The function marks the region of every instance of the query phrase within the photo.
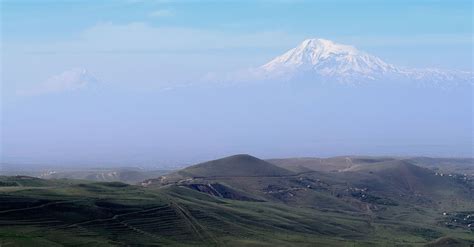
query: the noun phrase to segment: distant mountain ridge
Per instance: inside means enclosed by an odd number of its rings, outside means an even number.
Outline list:
[[[438,84],[442,82],[463,83],[472,83],[473,76],[471,72],[451,70],[431,69],[414,69],[399,67],[386,62],[379,58],[349,45],[339,44],[329,40],[328,39],[306,39],[296,47],[273,59],[267,63],[257,68],[253,72],[255,77],[261,80],[290,80],[294,79],[303,80],[319,80],[349,84],[358,84],[366,82],[383,80],[396,81],[413,81],[425,84]]]

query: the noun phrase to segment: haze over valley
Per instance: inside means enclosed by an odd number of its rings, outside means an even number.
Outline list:
[[[144,92],[138,92],[116,88],[111,84],[100,82],[88,69],[72,69],[52,77],[38,91],[20,91],[17,99],[5,102],[4,112],[3,163],[30,163],[86,165],[155,166],[173,166],[192,163],[235,153],[251,152],[267,158],[295,156],[329,156],[353,154],[384,155],[410,155],[470,157],[472,153],[472,101],[472,72],[456,70],[401,68],[347,45],[341,45],[325,39],[307,39],[295,48],[259,67],[252,69],[224,74],[216,78]]]

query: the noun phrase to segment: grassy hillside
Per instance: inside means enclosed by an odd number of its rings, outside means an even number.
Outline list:
[[[21,176],[0,178],[0,245],[11,246],[126,246],[156,245],[161,246],[360,246],[464,246],[474,242],[474,218],[474,188],[472,179],[463,175],[442,176],[435,171],[420,167],[407,160],[385,159],[352,159],[353,164],[337,171],[316,171],[309,169],[298,172],[292,172],[248,155],[237,155],[214,161],[202,163],[163,177],[146,181],[139,185],[131,185],[119,182],[95,182],[69,179],[49,180]]]
[[[294,241],[300,241],[308,246],[317,243],[326,243],[343,244],[348,241],[341,240],[339,236],[349,236],[360,237],[364,235],[364,231],[357,230],[366,224],[362,218],[348,215],[337,220],[330,220],[330,214],[313,214],[312,210],[290,208],[286,206],[265,202],[249,202],[219,199],[184,187],[172,186],[156,190],[116,183],[80,183],[67,186],[27,188],[13,191],[0,190],[1,205],[0,210],[0,243],[4,245],[17,246],[59,246],[68,244],[94,246],[114,245],[118,246],[135,245],[174,245],[207,246],[224,245],[228,246],[255,245],[286,245]],[[344,225],[346,221],[351,224]]]
[[[0,195],[2,202],[0,210],[0,244],[8,246],[60,246],[69,244],[91,246],[161,245],[192,246],[313,246],[317,245],[330,246],[392,246],[402,244],[406,246],[420,246],[430,242],[436,245],[438,237],[449,236],[457,242],[465,243],[474,240],[471,233],[464,229],[446,227],[432,223],[430,219],[412,221],[396,219],[377,219],[368,214],[352,212],[323,211],[305,207],[295,207],[285,204],[270,202],[255,202],[225,199],[198,192],[182,186],[168,186],[158,189],[144,188],[115,182],[116,183],[82,183],[56,187],[38,187],[34,189],[30,187],[15,191],[1,190]]]
[[[338,171],[350,168],[354,166],[361,166],[390,161],[406,161],[421,167],[428,168],[446,173],[453,173],[466,174],[474,177],[474,158],[441,158],[419,157],[382,157],[360,156],[338,156],[340,157],[320,158],[311,158],[313,157],[297,158],[269,159],[267,161],[278,166],[294,171],[306,171],[310,170],[315,171]]]
[[[267,160],[268,162],[290,170],[297,171],[306,171],[310,170],[315,171],[327,171],[325,172],[338,171],[348,169],[354,166],[359,165],[369,164],[388,161],[397,159],[390,157],[380,157],[358,156],[337,156],[339,157],[323,158],[313,158],[309,157],[303,158],[296,158],[274,159]]]

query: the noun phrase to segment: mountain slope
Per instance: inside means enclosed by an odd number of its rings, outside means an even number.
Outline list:
[[[307,39],[296,47],[277,57],[257,69],[256,72],[258,78],[272,80],[278,79],[287,80],[322,80],[326,82],[341,82],[353,84],[381,80],[416,81],[426,85],[425,83],[431,83],[435,84],[449,81],[457,83],[466,82],[472,82],[472,73],[470,72],[441,70],[437,69],[412,69],[402,68],[385,62],[380,58],[359,50],[352,46],[340,44],[324,39]]]

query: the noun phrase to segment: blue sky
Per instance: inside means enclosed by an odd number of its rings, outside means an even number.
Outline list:
[[[161,79],[170,82],[189,80],[210,73],[217,73],[257,66],[290,48],[307,38],[320,37],[352,45],[374,54],[391,63],[411,67],[438,67],[448,69],[472,70],[472,1],[293,1],[289,0],[271,1],[157,1],[153,0],[93,1],[59,1],[3,0],[2,5],[2,34],[5,89],[7,93],[30,87],[33,81],[44,80],[71,67],[84,67],[104,77],[109,81],[120,81],[124,76],[113,78],[112,71],[128,68],[155,77],[156,72],[162,74]],[[134,61],[132,65],[123,61],[113,63],[119,56]],[[176,68],[188,70],[189,76],[180,75]],[[163,68],[149,67],[151,62]],[[25,67],[32,69],[24,74]],[[101,61],[102,65],[93,63]]]
[[[1,5],[2,57],[2,81],[3,155],[12,161],[45,162],[66,160],[66,155],[76,162],[91,152],[98,158],[89,160],[116,160],[109,157],[127,147],[117,144],[117,136],[127,133],[124,138],[137,147],[124,161],[151,162],[162,160],[173,162],[188,162],[236,152],[255,152],[269,157],[285,155],[318,155],[305,150],[313,150],[311,144],[304,144],[299,150],[285,151],[285,146],[275,146],[273,153],[263,147],[270,144],[252,139],[251,145],[225,128],[211,138],[238,138],[240,142],[220,148],[218,144],[208,141],[206,150],[195,149],[202,136],[184,137],[180,131],[190,127],[171,121],[184,121],[186,113],[185,105],[193,102],[179,103],[174,98],[157,102],[140,98],[167,98],[171,95],[160,95],[161,90],[178,85],[203,81],[209,76],[220,75],[258,66],[291,48],[307,38],[318,37],[356,46],[393,64],[416,68],[433,67],[448,69],[472,70],[473,44],[472,18],[473,4],[470,0],[432,1],[328,1],[277,0],[273,1],[215,1],[119,0],[101,1],[55,0],[2,0]],[[71,71],[80,71],[85,68],[98,79],[101,88],[107,90],[106,97],[84,96],[90,101],[84,104],[84,98],[59,92],[56,82],[70,76]],[[360,142],[362,135],[353,135],[347,151],[383,154],[370,149],[369,141]],[[174,136],[170,132],[179,135],[171,143],[188,151],[188,156],[181,156],[171,148],[146,138],[163,139],[169,143]],[[396,140],[397,152],[384,151],[397,154],[415,153],[432,154],[437,152],[421,148],[408,151],[400,148],[404,140]],[[163,111],[170,119],[156,117],[149,107],[156,104],[165,107],[168,103],[177,106]],[[333,143],[326,146],[316,145],[324,151],[321,155],[341,155]],[[435,128],[418,140],[406,139],[421,145],[431,145],[426,137],[441,130]],[[163,123],[164,132],[129,131],[134,128],[152,129],[157,123]],[[98,133],[93,139],[86,139],[81,123]],[[211,108],[220,113],[210,114],[212,120],[227,116],[224,108]],[[168,151],[160,159],[150,151],[160,147]],[[102,129],[118,121],[129,123],[106,131]],[[255,126],[255,134],[265,125],[248,125],[243,120],[238,126]],[[197,121],[203,132],[209,123]],[[465,155],[470,152],[464,147],[457,155]],[[382,143],[384,136],[380,135],[373,143]],[[436,143],[443,143],[447,135],[438,138]],[[286,140],[299,141],[289,133]],[[237,105],[233,105],[229,108],[241,112]],[[62,146],[58,142],[76,143]],[[309,129],[309,123],[299,123]],[[87,146],[91,141],[98,146]],[[262,135],[269,138],[272,132]],[[103,107],[94,107],[95,102]],[[120,107],[114,109],[113,102]],[[294,127],[287,123],[286,128]],[[303,131],[299,136],[304,139]],[[464,132],[454,133],[461,136]]]

